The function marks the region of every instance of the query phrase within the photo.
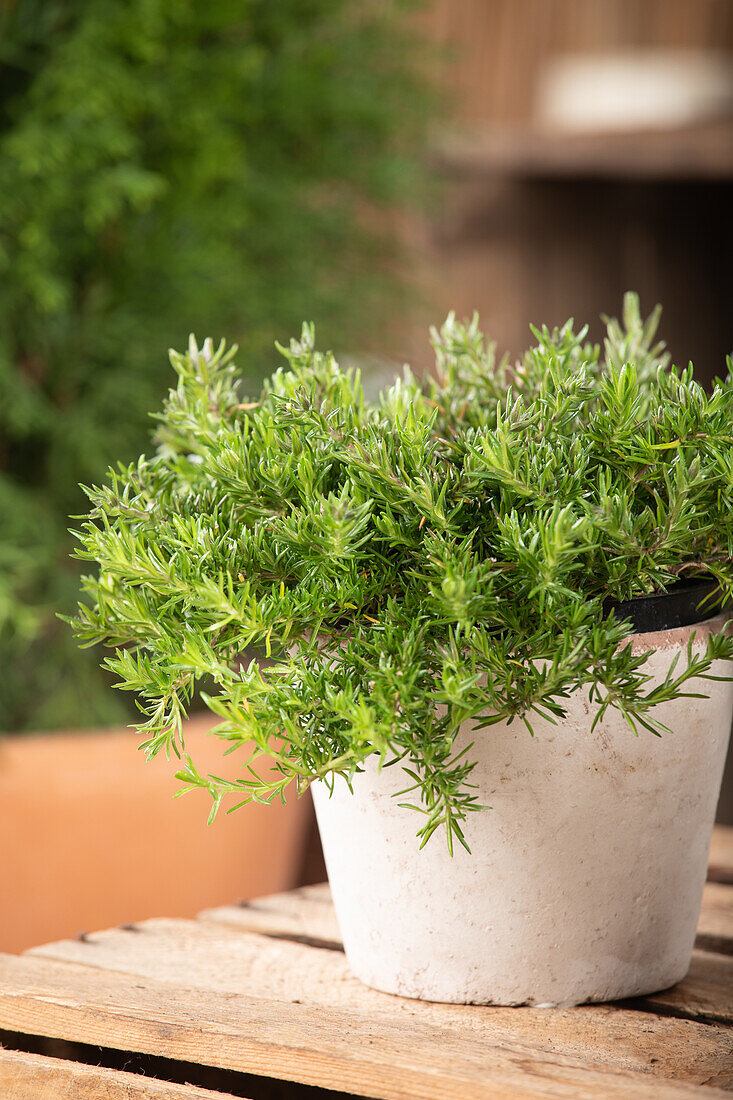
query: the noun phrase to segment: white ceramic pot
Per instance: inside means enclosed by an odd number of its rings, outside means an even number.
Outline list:
[[[331,797],[323,782],[312,786],[334,903],[351,969],[362,981],[383,991],[430,1000],[464,1003],[564,1005],[629,997],[668,987],[684,977],[690,962],[733,709],[733,683],[697,681],[708,697],[658,705],[657,716],[674,731],[660,738],[642,729],[637,737],[614,711],[590,733],[593,709],[581,692],[569,700],[567,718],[556,726],[537,720],[533,739],[522,723],[499,724],[478,732],[461,731],[478,763],[472,775],[480,800],[492,808],[470,816],[464,829],[473,854],[458,849],[452,859],[439,832],[418,852],[419,817],[390,796],[408,784],[400,765],[379,771],[372,760],[354,782],[354,794],[339,780]],[[722,629],[722,618],[701,625],[637,636],[634,649],[656,649],[646,668],[659,682],[695,630],[694,648],[701,649],[708,631]]]

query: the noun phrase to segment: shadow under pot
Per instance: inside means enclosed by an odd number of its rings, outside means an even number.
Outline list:
[[[327,869],[348,960],[356,976],[376,989],[415,998],[458,1003],[565,1005],[630,997],[665,989],[683,978],[689,968],[705,879],[709,847],[733,712],[733,682],[705,681],[706,696],[658,704],[655,714],[672,732],[660,738],[643,731],[636,737],[620,714],[610,710],[591,734],[595,708],[583,691],[567,700],[567,716],[555,725],[537,718],[532,738],[522,723],[500,724],[475,732],[469,722],[458,733],[456,749],[473,741],[472,757],[478,761],[471,777],[487,810],[470,815],[464,827],[471,854],[459,847],[452,858],[438,835],[419,852],[416,815],[391,796],[410,784],[399,764],[379,771],[374,757],[349,788],[339,780],[331,795],[322,781],[312,785]],[[634,652],[654,651],[645,665],[650,688],[664,679],[676,656],[683,661],[691,637],[693,654],[704,651],[709,634],[725,629],[725,613],[701,622],[689,621],[690,608],[700,618],[701,588],[683,595],[681,585],[664,603],[656,597],[644,598],[634,610]],[[727,662],[720,661],[712,674],[727,674]],[[622,604],[616,612],[630,618]]]

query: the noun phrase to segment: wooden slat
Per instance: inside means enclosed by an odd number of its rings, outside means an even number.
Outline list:
[[[706,951],[695,951],[687,977],[671,989],[639,1000],[652,1008],[675,1012],[691,1020],[719,1022],[729,1025],[733,1024],[733,957]],[[733,1071],[733,1034],[729,1036],[731,1067]]]
[[[300,939],[342,949],[341,934],[333,907],[328,883],[322,883],[285,893],[267,896],[235,906],[227,906],[204,911],[198,919],[202,921],[211,921],[242,930],[289,938]]]
[[[338,1030],[349,1035],[355,1018],[372,1021],[375,1035],[380,1035],[384,1025],[406,1027],[410,1033],[421,1026],[462,1037],[490,1060],[494,1046],[499,1052],[509,1045],[518,1058],[551,1058],[556,1055],[599,1070],[613,1068],[702,1083],[718,1076],[720,1085],[733,1085],[733,1065],[725,1065],[731,1038],[725,1029],[601,1006],[552,1011],[443,1005],[389,996],[366,987],[350,974],[344,953],[283,939],[271,939],[211,922],[156,920],[140,924],[138,932],[111,931],[97,934],[83,942],[65,941],[33,950],[33,957],[97,968],[102,972],[151,977],[169,989],[177,987],[185,997],[192,982],[196,992],[230,997],[263,999],[270,1003],[297,1004],[338,1013]],[[319,905],[315,890],[310,895],[314,909]]]
[[[710,880],[733,885],[733,827],[727,826],[716,826],[714,830],[711,844],[708,875]]]
[[[154,972],[143,977],[28,956],[0,958],[0,1025],[13,1029],[186,1060],[388,1100],[536,1100],[575,1100],[586,1095],[597,1100],[711,1100],[726,1097],[723,1089],[608,1066],[600,1068],[592,1064],[593,1048],[587,1049],[588,1060],[571,1058],[556,1046],[547,1050],[538,1040],[531,1023],[541,1026],[542,1012],[527,1010],[514,1015],[525,1020],[525,1041],[504,1029],[448,1028],[413,1014],[410,1004],[395,997],[393,1011],[375,1017],[356,1009],[350,1012],[260,997],[215,993],[197,988],[197,958],[185,964],[177,985],[155,979]],[[641,1026],[634,1028],[638,1062],[656,1046],[651,1016],[648,1034]],[[709,1061],[708,1081],[714,1086],[724,1082],[720,1059]],[[577,1013],[570,1012],[565,1025],[574,1031]],[[337,955],[303,948],[322,957]],[[546,1014],[547,1021],[566,1014]]]
[[[178,1084],[102,1067],[83,1065],[69,1061],[0,1048],[0,1096],[9,1100],[235,1100],[232,1095],[184,1084]]]
[[[698,925],[697,946],[706,950],[733,956],[733,885],[726,885],[716,882],[708,882],[704,889],[702,906]]]
[[[673,1012],[693,1020],[733,1023],[733,887],[714,883],[706,883],[697,935],[700,949],[695,951],[688,976],[671,991],[639,1000],[639,1005],[660,1011]],[[201,922],[215,922],[230,927],[337,947],[341,942],[327,884],[321,884],[291,894],[273,895],[244,907],[225,907],[206,911],[200,915]],[[715,952],[715,957],[707,958],[709,952]]]

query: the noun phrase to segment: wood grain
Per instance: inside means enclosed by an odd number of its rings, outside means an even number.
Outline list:
[[[0,1096],[9,1100],[234,1100],[234,1096],[217,1091],[148,1078],[135,1074],[0,1048]]]
[[[186,1060],[388,1100],[489,1100],[595,1097],[599,1100],[666,1100],[722,1096],[728,1070],[721,1057],[706,1057],[709,1086],[690,1082],[687,1067],[690,1047],[684,1045],[678,1068],[688,1081],[669,1081],[658,1075],[649,1051],[655,1049],[656,1020],[650,1016],[629,1030],[628,1041],[635,1044],[637,1063],[649,1058],[648,1073],[592,1064],[594,1049],[589,1043],[583,1058],[571,1058],[555,1045],[543,1046],[541,1010],[521,1010],[514,1013],[523,1038],[503,1027],[480,1029],[448,1027],[420,1015],[414,1004],[394,998],[394,1011],[375,1016],[355,1008],[351,1012],[274,999],[198,989],[195,959],[188,962],[176,985],[158,979],[154,972],[144,977],[30,956],[0,958],[0,1025],[13,1029]],[[544,1014],[558,1035],[562,1017],[573,1043],[578,1012]],[[336,955],[309,949],[320,957]],[[487,1014],[493,1010],[467,1010]]]
[[[481,1048],[509,1045],[524,1057],[559,1055],[599,1069],[610,1067],[702,1083],[718,1075],[721,1085],[733,1084],[733,1065],[725,1065],[732,1037],[723,1029],[604,1006],[551,1011],[443,1005],[389,996],[366,987],[352,976],[342,951],[313,947],[301,942],[263,936],[212,921],[152,920],[138,926],[138,932],[112,930],[91,936],[85,941],[64,941],[32,950],[29,956],[98,969],[101,973],[153,978],[156,985],[181,990],[173,1005],[184,999],[192,982],[197,995],[203,992],[230,998],[255,998],[278,1004],[296,1004],[339,1013],[338,1032],[350,1032],[354,1018],[372,1021],[379,1034],[384,1023],[414,1029],[422,1025],[469,1038]],[[717,976],[709,990],[704,973],[694,987],[694,1018],[705,1019],[722,993]],[[329,911],[322,888],[308,890],[312,908]],[[301,922],[310,940],[313,927]],[[292,906],[292,898],[286,895],[280,904]]]
[[[695,950],[689,972],[685,979],[669,990],[644,998],[637,999],[639,1003],[658,1009],[671,1011],[687,1019],[716,1022],[733,1025],[733,956]],[[733,1034],[729,1034],[731,1061],[733,1069]]]
[[[228,906],[207,910],[199,914],[199,920],[218,923],[237,929],[296,939],[300,938],[342,950],[341,934],[333,907],[328,883],[321,883],[286,893],[267,896],[235,906]]]

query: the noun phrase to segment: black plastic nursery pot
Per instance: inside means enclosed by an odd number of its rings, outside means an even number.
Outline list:
[[[721,610],[722,604],[717,581],[685,581],[675,585],[667,592],[638,597],[628,601],[618,601],[610,597],[605,600],[603,606],[605,614],[615,613],[617,618],[630,620],[636,633],[647,633],[689,626],[712,618]]]

